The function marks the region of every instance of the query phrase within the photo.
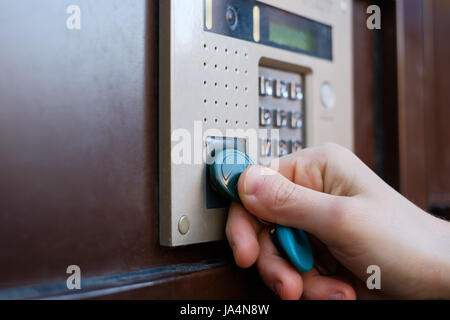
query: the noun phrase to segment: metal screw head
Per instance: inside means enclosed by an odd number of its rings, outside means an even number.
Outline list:
[[[179,220],[178,225],[178,229],[181,234],[184,235],[188,233],[190,226],[190,221],[188,217],[184,215]]]

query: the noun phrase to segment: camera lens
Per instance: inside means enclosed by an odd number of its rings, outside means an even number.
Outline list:
[[[235,30],[238,24],[238,15],[237,11],[234,7],[230,6],[227,7],[227,8],[225,17],[230,29],[233,30]]]

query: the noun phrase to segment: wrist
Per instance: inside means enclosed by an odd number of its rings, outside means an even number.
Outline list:
[[[429,284],[429,288],[430,298],[437,299],[450,299],[450,222],[431,216],[429,217],[433,219],[432,228],[432,240],[431,244],[432,248],[430,251],[431,265],[428,271],[430,283]]]

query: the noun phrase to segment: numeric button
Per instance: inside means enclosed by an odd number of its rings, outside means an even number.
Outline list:
[[[298,129],[302,128],[303,122],[302,118],[302,114],[299,112],[290,112],[289,115],[289,124],[290,128],[294,129]]]
[[[259,111],[259,120],[260,126],[262,126],[266,127],[271,125],[272,123],[271,111],[269,109],[261,108],[260,106]]]
[[[301,141],[293,141],[292,144],[292,151],[293,153],[299,151],[303,149],[303,145]]]
[[[294,100],[303,100],[303,91],[302,84],[300,83],[289,83],[289,99]]]
[[[274,127],[278,128],[287,127],[288,119],[288,113],[282,110],[274,110]]]
[[[284,99],[288,98],[289,94],[288,91],[287,84],[285,81],[281,80],[274,80],[274,86],[273,84],[274,90],[274,97],[278,98],[282,98]]]
[[[260,76],[259,79],[259,94],[262,96],[272,96],[273,94],[272,80],[268,79],[263,76]]]
[[[260,142],[260,156],[266,157],[270,157],[271,156],[271,152],[272,144],[271,139],[261,139]]]
[[[291,146],[290,141],[281,140],[278,142],[278,146],[277,155],[280,157],[282,157],[287,155],[291,153]]]

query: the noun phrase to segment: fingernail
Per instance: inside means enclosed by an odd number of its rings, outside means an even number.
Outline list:
[[[274,289],[278,296],[281,296],[282,292],[282,286],[281,282],[277,281],[274,286]]]
[[[259,187],[262,183],[264,178],[261,174],[261,172],[260,168],[255,166],[256,167],[251,167],[245,175],[244,188],[244,193],[248,195],[252,195],[256,193]]]
[[[338,292],[339,293],[334,293],[329,296],[328,299],[331,300],[342,300],[344,299],[344,295],[343,294]]]

